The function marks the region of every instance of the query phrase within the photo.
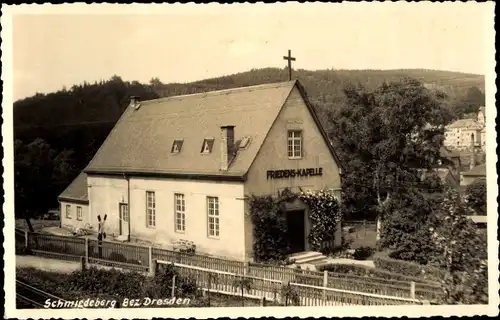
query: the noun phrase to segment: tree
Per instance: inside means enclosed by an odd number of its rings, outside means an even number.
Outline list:
[[[17,215],[21,212],[27,223],[30,231],[34,232],[29,219],[40,213],[45,213],[49,208],[51,200],[51,189],[53,162],[54,153],[49,144],[42,139],[37,139],[25,146],[21,141],[15,141],[15,177],[16,197],[15,202]]]
[[[455,99],[452,103],[453,108],[456,114],[460,117],[466,114],[474,113],[478,112],[480,106],[485,106],[485,95],[478,87],[474,86],[468,88],[467,91],[463,92],[458,96]]]
[[[429,229],[430,227],[429,222],[434,213],[437,202],[432,198],[428,197],[423,193],[417,190],[409,190],[408,192],[400,193],[395,193],[392,197],[386,208],[382,232],[383,236],[380,242],[380,246],[390,249],[392,258],[417,262],[421,264],[426,264],[434,258],[436,254],[433,246],[430,240],[431,235]]]
[[[476,211],[477,213],[482,215],[486,214],[486,206],[487,202],[486,195],[486,187],[487,189],[486,179],[478,179],[471,184],[467,186],[465,194],[465,198],[470,207]]]
[[[393,195],[402,193],[421,184],[421,169],[429,169],[436,165],[441,158],[439,151],[442,145],[444,131],[443,122],[446,117],[435,117],[445,112],[442,97],[425,88],[420,82],[412,79],[404,79],[398,82],[385,83],[375,90],[368,90],[361,86],[345,88],[346,102],[338,111],[331,113],[330,120],[333,124],[329,133],[330,138],[334,141],[345,165],[344,186],[351,190],[361,190],[351,195],[347,194],[347,203],[356,203],[363,197],[377,216],[377,240],[381,235],[383,215]]]
[[[447,275],[442,282],[445,292],[444,303],[467,304],[488,303],[487,246],[486,238],[468,217],[471,213],[471,209],[455,190],[448,189],[440,205],[432,222],[433,227],[429,229],[432,234],[432,243],[436,249],[440,258],[435,261],[447,270]]]

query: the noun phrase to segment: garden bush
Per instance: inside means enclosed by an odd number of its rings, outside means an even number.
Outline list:
[[[65,281],[64,286],[69,290],[80,292],[83,294],[94,295],[102,294],[107,295],[114,295],[132,297],[141,296],[143,284],[147,279],[144,275],[134,272],[123,272],[113,269],[110,270],[92,267],[81,271],[73,272]]]
[[[126,263],[128,261],[126,257],[123,254],[115,252],[113,252],[109,255],[108,259],[114,261],[118,262],[122,262]]]
[[[326,270],[333,273],[375,278],[379,278],[389,280],[403,281],[426,282],[424,278],[418,277],[414,277],[402,274],[365,266],[358,265],[344,264],[325,264],[323,265],[317,265],[316,268],[317,270],[322,272]]]
[[[436,281],[440,281],[446,274],[445,270],[435,267],[427,265],[423,265],[413,262],[395,259],[390,257],[390,255],[380,253],[375,256],[374,261],[375,267],[395,273],[397,273],[409,276],[422,278],[427,280]]]
[[[18,245],[16,244],[15,250],[15,254],[18,255],[31,255],[32,253],[31,249],[26,247],[23,245]]]
[[[374,248],[368,247],[360,247],[354,250],[353,257],[355,260],[365,260],[372,256],[374,252]]]

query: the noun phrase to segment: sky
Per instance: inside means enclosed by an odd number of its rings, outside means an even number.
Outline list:
[[[423,68],[485,74],[487,52],[492,17],[491,6],[471,3],[381,3],[375,4],[359,3],[337,4],[309,3],[221,5],[141,5],[134,7],[123,5],[72,5],[31,7],[12,16],[12,46],[13,100],[33,95],[37,92],[46,93],[76,84],[110,78],[115,74],[129,81],[135,80],[145,83],[156,76],[164,83],[193,81],[247,71],[253,68],[274,67],[282,68],[287,64],[283,59],[289,48],[296,59],[292,68],[313,70],[320,69],[378,69]]]

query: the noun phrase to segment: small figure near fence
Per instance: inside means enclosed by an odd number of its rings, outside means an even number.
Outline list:
[[[102,257],[102,240],[106,238],[105,225],[106,220],[107,218],[107,214],[105,214],[103,219],[101,221],[101,216],[99,215],[97,216],[98,220],[98,233],[97,237],[98,241],[98,253],[100,260]]]

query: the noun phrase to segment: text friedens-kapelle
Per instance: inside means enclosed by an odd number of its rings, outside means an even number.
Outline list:
[[[284,178],[305,177],[318,176],[322,176],[323,170],[323,168],[307,168],[305,169],[295,169],[273,170],[268,170],[267,173],[267,179],[280,179]]]

